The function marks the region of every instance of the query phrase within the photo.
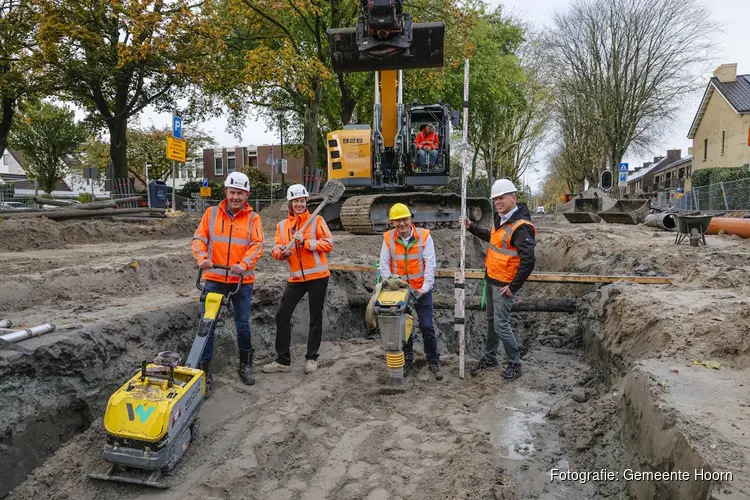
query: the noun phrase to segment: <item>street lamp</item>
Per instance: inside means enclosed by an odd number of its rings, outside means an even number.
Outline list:
[[[284,154],[283,147],[283,118],[286,112],[290,111],[290,108],[284,107],[274,107],[273,112],[279,117],[280,137],[280,162],[283,163]],[[282,192],[284,189],[284,173],[282,169],[281,174],[281,184]],[[275,164],[273,167],[275,168]]]

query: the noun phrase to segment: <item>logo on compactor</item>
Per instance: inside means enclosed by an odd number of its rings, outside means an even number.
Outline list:
[[[145,409],[144,405],[139,405],[133,410],[131,403],[126,403],[129,421],[134,421],[137,414],[139,418],[141,423],[144,423],[149,417],[154,410],[155,406]]]

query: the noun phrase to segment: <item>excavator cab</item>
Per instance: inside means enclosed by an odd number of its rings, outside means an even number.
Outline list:
[[[444,63],[444,22],[414,23],[411,14],[402,12],[402,0],[360,0],[361,12],[357,20],[356,27],[331,29],[327,30],[333,69],[336,73],[365,72],[404,69],[442,67]]]

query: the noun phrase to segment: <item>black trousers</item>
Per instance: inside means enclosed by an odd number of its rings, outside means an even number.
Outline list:
[[[277,328],[276,339],[277,363],[288,366],[291,364],[290,350],[291,338],[291,331],[290,324],[292,315],[297,305],[307,292],[309,298],[310,320],[306,359],[317,360],[322,337],[322,331],[323,309],[329,277],[303,282],[287,282],[286,287],[276,314],[276,324]]]

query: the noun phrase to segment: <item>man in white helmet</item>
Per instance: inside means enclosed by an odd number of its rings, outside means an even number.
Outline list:
[[[204,270],[205,292],[217,292],[225,294],[236,289],[239,279],[243,279],[240,291],[231,296],[240,357],[239,377],[247,385],[252,385],[256,382],[252,371],[253,355],[249,320],[255,276],[254,269],[263,252],[264,236],[260,217],[247,202],[250,191],[250,183],[247,176],[240,172],[231,172],[225,182],[226,199],[217,206],[209,207],[203,215],[200,225],[196,230],[192,242],[192,251],[199,267]],[[207,340],[200,367],[207,375],[207,393],[211,388],[213,382],[210,365],[213,354],[213,332]],[[214,265],[229,266],[230,270],[213,269]]]
[[[531,215],[526,205],[517,202],[517,191],[512,181],[506,178],[495,181],[491,189],[491,196],[496,212],[491,230],[480,228],[466,219],[467,228],[475,236],[490,243],[485,260],[485,278],[487,282],[487,309],[488,331],[484,357],[469,371],[474,376],[487,369],[499,366],[497,355],[498,348],[501,340],[508,360],[508,364],[502,375],[504,379],[513,380],[521,376],[521,359],[517,341],[511,328],[511,310],[515,295],[534,269],[535,261],[535,241],[536,231],[531,221]]]

